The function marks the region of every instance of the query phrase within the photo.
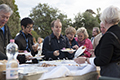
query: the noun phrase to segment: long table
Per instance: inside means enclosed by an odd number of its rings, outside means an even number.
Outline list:
[[[79,74],[79,72],[81,75],[75,75],[71,76],[73,75],[68,75],[64,77],[63,76],[61,77],[53,78],[49,78],[45,80],[97,80],[98,76],[98,75],[97,71],[94,70],[93,72],[92,70],[85,72],[87,73],[84,72],[85,70],[82,70],[80,71],[79,70],[77,74]],[[47,74],[45,73],[35,73],[33,74],[25,75],[21,75],[20,73],[19,78],[19,80],[37,80],[41,78],[41,77],[44,77],[42,76]],[[1,77],[0,75],[0,80],[5,80],[5,73],[4,75],[1,71],[0,73]],[[88,67],[89,70],[90,69],[91,69],[93,68],[89,68],[91,66],[89,65],[90,66],[85,67],[84,69],[87,69],[87,68]],[[32,65],[36,67],[35,63],[34,65],[33,63]],[[85,73],[83,74],[81,74],[81,73]],[[31,64],[30,66],[32,67]],[[48,73],[50,72],[49,70]],[[48,63],[50,63],[49,61]],[[52,63],[52,62],[51,61],[51,63]],[[53,63],[54,63],[54,62],[53,61]],[[77,71],[76,70],[76,72],[77,72]],[[54,72],[53,71],[53,73],[54,73]],[[56,75],[57,75],[57,74],[56,73]],[[44,79],[45,78],[43,78],[43,79]]]
[[[97,80],[98,78],[98,74],[95,70],[94,72],[90,72],[86,74],[79,76],[73,76],[63,77],[59,78],[47,79],[45,80]],[[41,74],[37,74],[33,75],[25,76],[21,79],[19,80],[38,80],[40,78]]]
[[[98,78],[98,74],[95,70],[94,72],[90,72],[86,74],[79,76],[72,76],[61,78],[51,79],[47,79],[50,80],[97,80]]]
[[[50,79],[45,79],[48,80],[97,80],[98,78],[98,74],[95,70],[94,72],[90,72],[86,74],[79,76],[70,76],[58,78]],[[21,80],[38,80],[41,76],[43,74],[35,74],[31,75],[26,75],[18,79]],[[1,77],[0,80],[7,80],[5,78],[5,74],[2,74],[2,71],[0,75],[3,75],[1,76],[0,77]]]

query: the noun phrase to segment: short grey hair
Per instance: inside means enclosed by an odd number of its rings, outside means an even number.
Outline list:
[[[53,20],[51,23],[51,27],[54,27],[55,23],[56,22],[60,22],[61,24],[62,25],[61,21],[59,20],[61,19],[55,19],[57,20]]]
[[[80,27],[82,28],[78,28],[76,33],[78,36],[79,33],[83,33],[85,37],[85,39],[89,37],[88,33],[85,27]]]
[[[5,4],[1,4],[0,7],[0,11],[2,11],[6,13],[10,13],[11,16],[13,12],[13,11],[9,6]]]
[[[100,17],[100,19],[103,23],[116,24],[117,22],[117,25],[120,20],[120,9],[114,6],[109,6],[111,7],[106,8],[102,13]]]
[[[93,27],[93,29],[95,29],[98,35],[100,32],[100,31],[99,27]]]

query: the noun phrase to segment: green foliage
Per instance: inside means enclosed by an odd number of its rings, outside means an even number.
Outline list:
[[[101,12],[100,14],[101,8],[99,8],[97,9],[97,13],[95,14],[91,9],[87,9],[86,12],[85,12],[81,14],[80,12],[76,15],[75,16],[73,24],[71,19],[67,19],[67,15],[66,15],[62,13],[56,8],[54,8],[50,6],[47,4],[43,4],[39,3],[38,5],[31,10],[30,15],[29,15],[34,22],[34,31],[32,31],[32,35],[37,39],[38,36],[39,38],[39,36],[44,38],[52,33],[52,31],[50,25],[52,21],[57,19],[58,17],[61,20],[62,24],[62,33],[64,36],[66,27],[71,26],[75,27],[77,29],[81,27],[85,27],[86,28],[88,32],[90,37],[91,37],[92,29],[94,27],[99,27],[100,19],[99,19]],[[4,3],[7,4],[12,8],[14,12],[7,23],[10,29],[12,37],[14,38],[16,35],[21,29],[20,24],[20,18],[17,6],[15,3],[15,0],[0,0],[0,4]],[[93,15],[94,13],[94,17]]]
[[[74,25],[76,29],[81,28],[79,27],[83,27],[84,23],[83,24],[84,19],[81,13],[80,12],[75,16],[74,20],[76,21],[73,23],[73,27]]]
[[[36,38],[36,40],[39,36],[40,37],[33,29],[31,32],[32,36]]]
[[[76,15],[74,19],[75,21],[73,24],[75,27],[77,29],[81,27],[85,27],[87,30],[90,37],[92,36],[92,31],[93,27],[99,27],[99,24],[96,18],[96,17],[93,16],[92,13],[91,13],[87,11],[88,12],[81,13],[83,14],[79,13],[77,15],[77,17]]]
[[[96,18],[97,17],[94,17],[91,13],[87,12],[85,12],[83,13],[84,21],[84,26],[88,31],[89,36],[91,37],[92,35],[92,31],[93,27],[99,27],[99,24]]]
[[[50,25],[52,21],[58,18],[61,20],[63,27],[62,33],[64,34],[65,28],[66,26],[70,24],[69,21],[70,23],[70,19],[67,19],[67,15],[65,15],[61,13],[60,12],[57,8],[53,8],[51,7],[47,4],[43,4],[39,3],[35,8],[33,8],[29,16],[31,17],[31,18],[34,22],[34,29],[37,33],[39,35],[44,38],[52,33],[52,31]]]
[[[65,15],[61,13],[58,15],[58,19],[60,19],[62,24],[62,34],[65,35],[65,31],[66,27],[69,27],[67,26],[72,25],[72,23],[71,19],[67,19],[67,15]]]
[[[97,8],[97,12],[96,17],[99,23],[100,23],[100,18],[101,12],[100,14],[101,8]]]
[[[92,14],[96,14],[92,9],[88,9],[84,12],[88,12]]]
[[[14,38],[21,28],[20,25],[20,18],[17,6],[15,3],[15,0],[0,0],[0,4],[4,4],[3,3],[8,5],[12,8],[13,12],[13,14],[11,15],[9,20],[7,24],[9,26],[12,37],[13,38]]]

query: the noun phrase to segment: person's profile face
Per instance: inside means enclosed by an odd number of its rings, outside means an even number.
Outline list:
[[[106,30],[107,31],[105,27],[103,26],[100,27],[102,34],[105,34]]]
[[[52,26],[52,30],[54,34],[54,35],[59,36],[60,36],[62,28],[62,26],[61,22],[57,21],[55,21],[54,26],[53,28]]]
[[[6,24],[9,19],[10,15],[10,13],[5,13],[4,11],[0,11],[0,27],[4,26]]]
[[[105,28],[105,24],[102,22],[100,25],[100,29],[102,34],[106,34],[104,33],[108,30]]]
[[[93,29],[92,34],[92,36],[96,36],[98,34],[96,30],[97,29]]]

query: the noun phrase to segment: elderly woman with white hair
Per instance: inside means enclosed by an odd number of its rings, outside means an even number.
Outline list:
[[[100,19],[103,23],[105,27],[107,30],[107,31],[102,37],[99,43],[94,52],[96,56],[97,57],[89,58],[81,57],[74,59],[76,63],[79,63],[80,64],[85,62],[86,60],[87,62],[88,63],[95,66],[100,66],[101,69],[100,74],[102,76],[113,77],[120,78],[120,26],[119,28],[118,24],[120,20],[120,9],[116,8],[118,7],[111,6],[107,8],[103,11],[103,12],[100,17]]]

